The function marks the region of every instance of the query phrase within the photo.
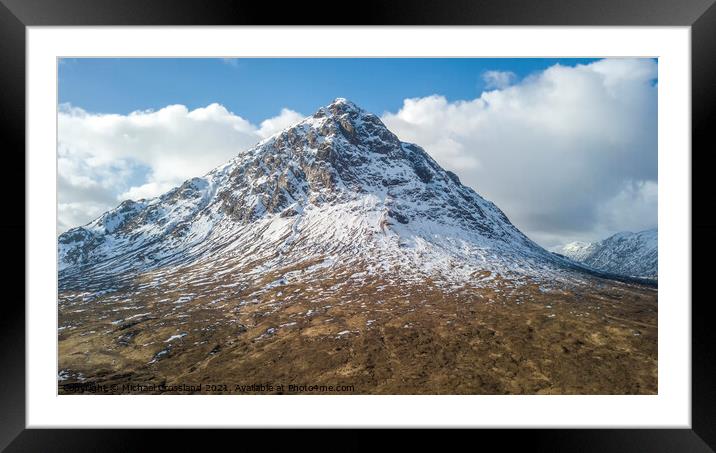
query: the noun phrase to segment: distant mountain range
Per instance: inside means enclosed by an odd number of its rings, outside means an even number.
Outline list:
[[[635,233],[627,232],[621,232],[600,241],[591,243],[585,242],[572,242],[554,251],[559,254],[586,265],[594,269],[610,273],[626,276],[653,279],[658,279],[658,232],[656,228]]]

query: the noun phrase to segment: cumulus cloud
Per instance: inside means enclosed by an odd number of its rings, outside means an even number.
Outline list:
[[[598,214],[602,224],[606,230],[618,230],[639,231],[655,227],[658,199],[658,184],[653,181],[627,181],[617,195],[598,206]]]
[[[548,247],[575,240],[594,240],[617,231],[656,227],[657,149],[657,66],[654,61],[643,59],[607,59],[574,67],[556,65],[510,86],[484,92],[476,99],[452,102],[439,95],[405,100],[399,112],[383,114],[384,123],[402,139],[422,146],[445,167],[458,173],[463,181],[504,210],[514,223],[534,239]]]
[[[120,194],[117,198],[117,200],[125,200],[129,199],[131,200],[148,199],[164,193],[172,189],[176,184],[164,182],[159,182],[153,181],[137,186],[132,186],[126,191]]]
[[[303,115],[289,109],[284,108],[278,116],[262,121],[259,128],[258,133],[261,137],[266,138],[302,120],[303,119]]]
[[[285,108],[276,117],[267,119],[258,126],[231,112],[218,103],[191,110],[182,105],[171,105],[156,111],[137,111],[127,115],[90,113],[76,107],[62,105],[58,114],[58,232],[86,223],[125,199],[149,198],[160,194],[190,178],[207,172],[263,139],[301,119],[303,115]]]
[[[485,85],[487,89],[502,89],[507,87],[511,85],[517,78],[516,74],[510,71],[501,71],[491,70],[483,73],[483,78]]]

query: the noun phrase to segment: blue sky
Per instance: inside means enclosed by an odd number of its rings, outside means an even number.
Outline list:
[[[657,61],[653,59],[281,59],[131,59],[112,58],[106,59],[63,59],[59,65],[58,153],[58,232],[87,223],[125,200],[156,197],[187,179],[201,175],[341,96],[376,114],[401,140],[419,144],[442,166],[457,173],[464,183],[498,205],[523,232],[547,248],[576,240],[594,241],[621,231],[639,231],[657,226]]]
[[[59,66],[59,101],[77,106],[94,113],[129,113],[136,110],[159,109],[171,104],[182,104],[192,109],[217,102],[233,112],[255,123],[272,116],[285,107],[308,115],[338,96],[348,98],[364,108],[378,114],[399,109],[405,98],[422,97],[438,93],[450,101],[475,98],[486,88],[482,75],[487,71],[510,71],[520,79],[558,63],[569,66],[588,63],[594,59],[290,59],[126,59],[63,59]]]

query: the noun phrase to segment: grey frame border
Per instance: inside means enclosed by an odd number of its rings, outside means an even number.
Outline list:
[[[0,384],[0,447],[9,451],[124,451],[148,448],[148,439],[161,440],[164,447],[174,444],[182,451],[189,449],[194,442],[206,449],[206,434],[190,430],[52,430],[26,429],[25,386],[25,288],[18,283],[25,280],[26,244],[33,239],[25,233],[25,197],[20,197],[14,187],[25,187],[25,58],[26,26],[297,25],[426,25],[453,26],[465,25],[598,26],[691,26],[692,98],[692,245],[692,291],[692,429],[670,430],[643,429],[563,430],[515,430],[507,434],[497,430],[480,430],[480,442],[499,441],[502,446],[527,446],[532,451],[572,450],[601,452],[608,451],[716,451],[716,349],[713,323],[708,315],[710,300],[699,294],[711,277],[707,258],[715,254],[716,217],[710,208],[709,165],[696,165],[713,147],[712,130],[716,122],[716,0],[540,0],[429,0],[419,3],[408,0],[364,0],[348,15],[333,2],[314,0],[308,9],[302,2],[276,4],[233,0],[144,0],[0,0],[0,116],[6,131],[4,135],[5,180],[9,195],[3,202],[5,215],[0,225],[6,255],[18,260],[6,260],[5,270],[0,275],[8,294],[19,297],[6,296],[0,314],[0,363],[4,379]],[[272,436],[272,446],[293,446],[302,436],[295,432],[290,436]],[[230,430],[212,431],[212,442],[217,437],[235,438]],[[411,439],[420,441],[422,435],[411,434]]]

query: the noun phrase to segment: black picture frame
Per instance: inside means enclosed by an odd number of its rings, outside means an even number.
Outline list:
[[[692,283],[692,306],[692,429],[517,430],[508,434],[499,430],[481,430],[480,442],[498,441],[501,448],[524,444],[532,451],[597,451],[679,452],[716,450],[716,379],[713,371],[716,360],[712,322],[708,315],[710,299],[703,296],[711,268],[703,263],[716,252],[713,237],[716,232],[707,175],[709,165],[698,165],[712,148],[712,130],[716,121],[716,0],[538,0],[432,0],[423,2],[366,0],[347,6],[323,0],[278,3],[219,0],[120,0],[0,0],[0,117],[4,126],[5,190],[3,220],[0,225],[6,259],[2,277],[6,293],[0,313],[0,355],[3,379],[0,383],[0,447],[12,451],[133,451],[149,445],[146,438],[160,437],[167,451],[172,443],[186,450],[195,442],[201,445],[220,436],[236,439],[228,430],[214,431],[209,438],[192,431],[166,430],[49,430],[25,428],[25,292],[19,281],[25,281],[25,246],[33,239],[25,233],[25,197],[20,197],[20,187],[25,188],[25,33],[28,26],[205,25],[459,25],[612,26],[691,26],[692,98],[692,245]],[[295,444],[297,435],[271,437],[271,447]]]

